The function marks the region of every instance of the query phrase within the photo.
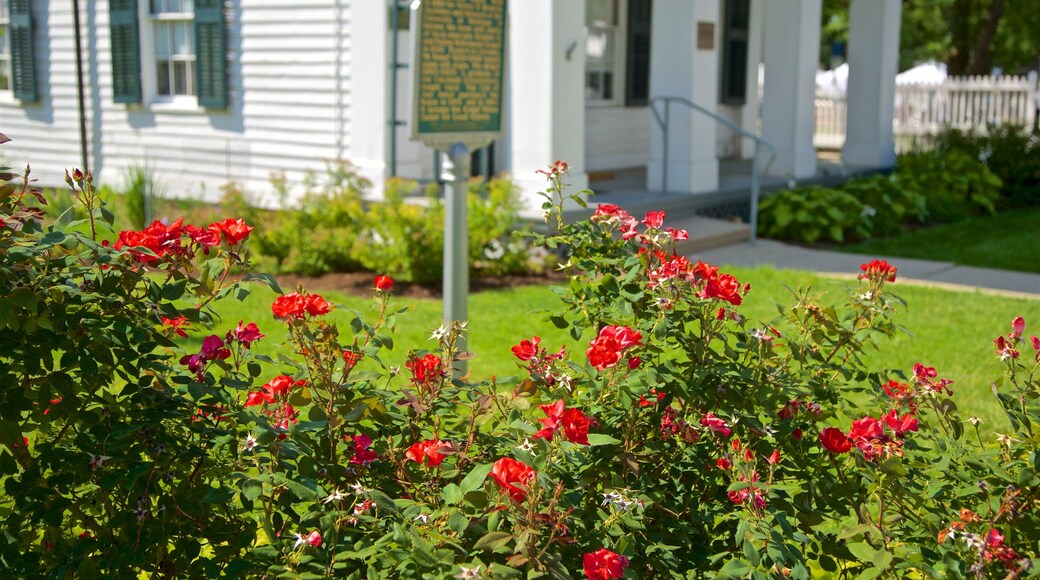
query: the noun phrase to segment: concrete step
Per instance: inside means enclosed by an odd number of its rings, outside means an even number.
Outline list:
[[[686,255],[703,250],[745,242],[750,239],[751,231],[749,225],[743,222],[716,219],[697,216],[689,216],[681,218],[665,220],[665,226],[688,230],[689,240],[676,243],[676,253]]]

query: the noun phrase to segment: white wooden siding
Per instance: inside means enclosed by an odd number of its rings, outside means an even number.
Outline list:
[[[301,183],[307,172],[323,172],[328,161],[349,158],[349,0],[321,0],[287,3],[281,0],[227,0],[229,85],[229,108],[225,111],[175,110],[163,105],[124,106],[113,102],[107,0],[99,0],[82,7],[83,43],[88,90],[87,109],[92,168],[98,182],[119,186],[131,165],[145,165],[172,195],[220,200],[220,186],[232,180],[264,197],[272,191],[268,179],[272,171],[283,171],[290,183]],[[61,185],[65,168],[80,165],[72,16],[68,2],[33,1],[40,103],[24,105],[7,96],[0,96],[0,130],[15,140],[0,151],[6,160],[32,163],[33,171],[45,185]]]
[[[647,166],[650,147],[651,115],[648,107],[586,107],[586,132],[585,142],[587,171],[596,171],[643,166]]]

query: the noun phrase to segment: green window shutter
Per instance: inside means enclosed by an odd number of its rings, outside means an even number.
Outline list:
[[[628,24],[626,36],[626,61],[625,102],[626,106],[644,106],[648,103],[650,86],[651,4],[651,0],[630,0],[628,6]]]
[[[194,26],[196,49],[196,82],[198,101],[202,107],[214,109],[224,109],[228,106],[227,37],[223,11],[223,0],[195,0],[195,15]]]
[[[31,10],[31,0],[10,0],[9,9],[10,54],[11,62],[11,84],[15,98],[25,101],[37,101],[35,64]]]
[[[746,103],[747,83],[747,67],[749,43],[750,0],[726,0],[723,35],[723,56],[720,87],[720,102],[727,104],[742,104]]]
[[[115,103],[133,104],[142,102],[139,25],[137,0],[109,0],[113,88]]]

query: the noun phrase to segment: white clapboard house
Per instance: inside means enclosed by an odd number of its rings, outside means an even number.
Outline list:
[[[66,168],[88,165],[101,182],[118,184],[132,165],[144,166],[173,193],[218,200],[220,186],[232,180],[255,192],[271,191],[270,172],[283,171],[290,183],[299,183],[308,171],[322,172],[333,159],[350,160],[372,183],[376,196],[387,177],[435,178],[435,153],[410,139],[411,49],[409,2],[385,0],[0,0],[0,131],[14,140],[0,149],[7,165],[30,164],[43,184],[61,184]],[[509,172],[524,187],[533,209],[545,182],[535,171],[559,158],[570,162],[572,185],[583,188],[591,175],[645,166],[646,190],[696,195],[718,189],[720,161],[752,156],[754,144],[714,117],[685,105],[687,101],[764,139],[777,150],[771,174],[797,178],[815,175],[817,159],[813,145],[814,83],[820,44],[821,0],[509,0],[504,80],[504,133],[484,159],[495,172]],[[891,121],[899,39],[901,0],[852,0],[850,9],[848,125],[843,154],[847,166],[883,167],[894,163]],[[673,98],[663,130],[664,97]]]

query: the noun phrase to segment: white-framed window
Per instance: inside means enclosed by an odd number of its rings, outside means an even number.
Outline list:
[[[586,40],[585,44],[586,60],[586,102],[590,104],[621,104],[624,99],[622,82],[624,78],[624,0],[586,0]]]
[[[0,91],[9,91],[11,88],[11,60],[10,37],[9,14],[6,0],[0,0]]]
[[[151,94],[153,102],[170,102],[193,101],[196,94],[195,79],[196,60],[194,34],[194,9],[193,0],[149,0],[148,9],[144,16],[146,33],[150,38],[150,42],[144,42],[142,46],[151,48],[151,53],[144,55],[142,72],[146,82],[147,92]]]

